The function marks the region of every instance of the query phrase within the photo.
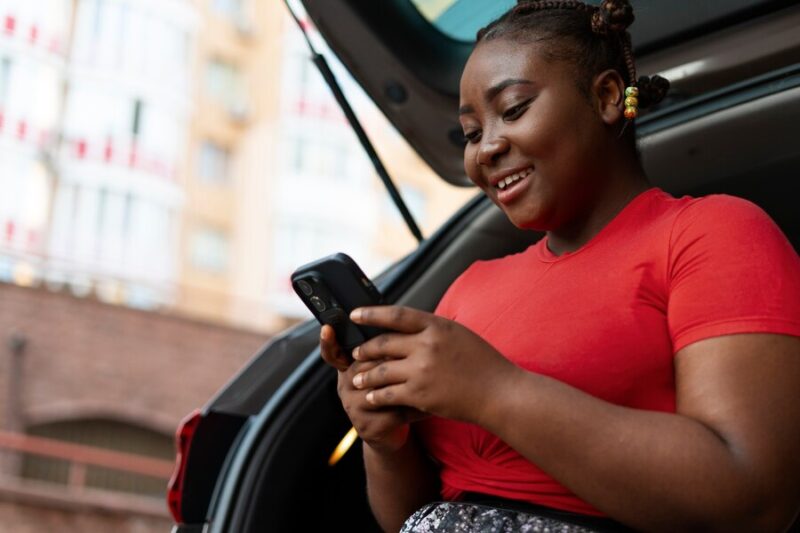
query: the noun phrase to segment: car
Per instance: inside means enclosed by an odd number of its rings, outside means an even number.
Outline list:
[[[638,71],[643,74],[660,73],[672,81],[670,96],[655,109],[638,118],[636,128],[643,162],[652,183],[675,195],[725,193],[747,198],[769,212],[798,251],[800,243],[800,181],[800,5],[790,1],[747,0],[675,2],[671,0],[633,0],[637,21],[632,28]],[[336,393],[336,373],[321,361],[318,344],[319,325],[311,319],[277,336],[203,407],[187,417],[178,432],[178,459],[168,496],[178,533],[315,530],[380,531],[368,508],[360,447]],[[443,179],[453,184],[468,185],[462,164],[463,140],[457,116],[459,75],[473,45],[470,35],[512,3],[453,1],[450,16],[428,21],[413,0],[303,0],[303,5],[320,34],[395,127]],[[523,250],[541,237],[540,233],[517,230],[489,200],[478,194],[413,251],[383,272],[375,281],[387,301],[432,311],[448,286],[475,260],[498,257]]]

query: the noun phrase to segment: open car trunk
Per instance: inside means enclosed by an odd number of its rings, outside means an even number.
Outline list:
[[[669,27],[637,38],[637,65],[642,74],[665,72],[673,81],[672,96],[659,108],[637,120],[642,160],[652,183],[675,195],[725,193],[747,198],[764,208],[783,230],[797,251],[800,247],[800,177],[800,7],[795,2],[746,0],[692,2],[692,8],[672,21],[658,18],[668,3],[662,0],[633,1],[643,27],[663,22]],[[206,419],[221,421],[206,433],[204,447],[191,472],[207,484],[199,497],[187,498],[192,518],[180,531],[232,532],[314,530],[379,531],[367,507],[360,443],[356,443],[338,464],[328,467],[328,458],[350,426],[336,394],[336,372],[322,364],[316,344],[319,330],[311,321],[286,334],[255,357],[204,409]],[[458,75],[472,45],[443,37],[405,0],[303,0],[315,25],[380,108],[444,180],[464,184],[461,135],[456,116]],[[478,196],[421,246],[375,281],[388,301],[431,311],[452,281],[475,260],[498,257],[523,250],[541,235],[517,230],[489,200]]]
[[[460,74],[473,47],[473,42],[459,40],[440,30],[441,26],[453,26],[453,19],[475,31],[502,10],[496,6],[513,6],[514,0],[459,0],[436,19],[428,21],[410,0],[302,0],[311,20],[353,76],[402,135],[442,178],[453,184],[469,185],[463,169],[463,136],[457,113]],[[637,21],[631,26],[638,75],[664,74],[672,83],[668,105],[704,94],[739,80],[756,76],[798,61],[800,50],[800,11],[794,0],[698,0],[677,3],[672,0],[632,0]],[[459,36],[473,38],[473,31],[458,31]]]
[[[654,183],[675,195],[725,193],[745,197],[760,205],[778,222],[797,250],[800,246],[800,144],[798,140],[800,117],[800,71],[763,81],[773,91],[751,99],[740,93],[740,103],[720,108],[718,100],[705,102],[706,113],[690,106],[679,111],[697,117],[684,120],[666,113],[660,120],[672,122],[662,129],[656,121],[649,123],[650,132],[642,140],[644,161]],[[296,529],[379,531],[367,507],[360,445],[356,445],[333,467],[326,465],[329,456],[350,425],[341,408],[336,391],[336,373],[319,362],[310,367],[307,377],[272,421],[265,423],[250,456],[246,474],[242,476],[229,522],[215,524],[211,531],[280,531]],[[540,235],[515,229],[497,208],[483,198],[472,203],[460,218],[432,239],[435,245],[427,253],[425,273],[404,289],[396,302],[430,310],[458,273],[478,258],[495,257],[519,251],[536,241]],[[764,89],[762,84],[749,86],[750,97]]]

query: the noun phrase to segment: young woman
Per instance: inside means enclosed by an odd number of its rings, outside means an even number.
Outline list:
[[[733,197],[675,198],[649,185],[636,153],[633,122],[640,107],[661,99],[668,88],[664,79],[636,80],[627,28],[634,18],[627,0],[605,0],[599,8],[572,1],[523,2],[482,31],[461,78],[460,118],[467,141],[464,160],[467,174],[518,227],[546,231],[546,238],[520,254],[474,264],[453,283],[434,314],[393,306],[354,310],[352,320],[393,330],[358,347],[349,366],[328,326],[321,331],[322,356],[339,371],[339,391],[344,407],[364,443],[369,499],[376,518],[386,531],[537,531],[645,530],[650,531],[781,531],[791,524],[800,503],[800,258],[774,223],[755,205]]]

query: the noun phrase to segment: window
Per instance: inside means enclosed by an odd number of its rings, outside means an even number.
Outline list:
[[[206,90],[209,97],[226,108],[229,111],[234,113],[245,112],[245,105],[243,88],[243,84],[240,72],[236,66],[230,63],[217,59],[209,62],[206,69]]]
[[[230,154],[227,149],[212,141],[206,140],[200,145],[198,160],[198,170],[197,174],[201,182],[209,184],[222,184],[226,182],[228,178],[228,170]]]
[[[95,146],[102,145],[110,137],[118,141],[130,139],[132,130],[132,116],[134,112],[134,102],[126,95],[118,91],[114,91],[112,87],[82,82],[76,83],[67,96],[64,127],[66,136],[79,139],[83,139]],[[145,112],[147,108],[143,107],[140,112]]]
[[[28,433],[33,436],[58,440],[108,450],[168,460],[174,456],[172,437],[141,427],[113,420],[101,419],[80,419],[76,420],[48,423],[29,428]],[[164,494],[165,488],[163,480],[120,470],[89,465],[86,470],[86,487],[97,488],[160,497]],[[70,464],[64,460],[35,455],[23,455],[22,472],[23,477],[52,483],[67,484]]]
[[[53,222],[51,227],[50,244],[50,254],[57,258],[61,259],[69,257],[74,249],[73,243],[74,239],[74,230],[77,206],[78,192],[75,185],[68,183],[61,183],[56,194],[53,212]],[[7,190],[4,186],[3,190]]]
[[[13,152],[3,152],[0,164],[0,224],[0,246],[11,246],[35,249],[38,245],[38,239],[43,234],[47,220],[47,211],[46,206],[49,199],[48,177],[44,165],[36,160],[31,160]]]
[[[503,0],[488,2],[481,0],[411,0],[420,13],[440,31],[452,38],[462,41],[473,41],[478,30],[504,13],[516,3],[514,0]]]
[[[138,197],[134,195],[132,199],[129,223],[128,227],[129,231],[125,254],[125,268],[131,277],[141,281],[152,282],[161,282],[171,279],[174,275],[170,270],[173,262],[171,256],[175,253],[174,246],[171,236],[174,222],[170,215],[170,208],[164,204],[145,197]]]
[[[118,192],[103,189],[101,193],[100,209],[98,213],[98,233],[99,237],[97,242],[100,258],[105,265],[114,266],[122,262],[125,242],[124,223],[126,205],[124,196]]]
[[[134,103],[131,129],[132,135],[134,139],[138,138],[141,131],[142,114],[143,106],[143,102],[139,99],[135,99]]]
[[[8,98],[12,64],[11,59],[4,56],[0,62],[0,109],[4,108]]]
[[[318,178],[322,177],[339,180],[345,180],[351,178],[350,167],[351,160],[364,157],[360,152],[352,150],[352,146],[345,141],[328,139],[318,136],[311,138],[304,136],[299,136],[290,140],[291,166],[290,171],[299,175]]]
[[[224,273],[228,267],[229,245],[229,240],[226,234],[221,230],[209,227],[205,227],[195,231],[190,241],[190,259],[193,266],[199,270],[217,274]]]
[[[211,4],[214,11],[225,17],[234,23],[239,23],[243,20],[245,0],[211,0]]]
[[[74,230],[75,245],[74,248],[74,256],[83,261],[90,261],[94,258],[94,254],[96,250],[97,228],[96,224],[99,217],[98,213],[99,209],[99,190],[95,188],[87,187],[79,189]]]
[[[308,148],[309,141],[304,137],[298,137],[292,141],[291,151],[293,155],[292,160],[292,166],[291,170],[296,173],[301,175],[310,172],[310,167],[308,159],[310,158],[311,152]]]

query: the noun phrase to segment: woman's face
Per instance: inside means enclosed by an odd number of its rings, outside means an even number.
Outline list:
[[[460,119],[467,141],[464,158],[467,175],[505,212],[513,224],[524,229],[554,230],[578,220],[585,212],[603,178],[604,140],[608,135],[607,126],[593,107],[595,100],[579,90],[574,67],[566,61],[548,60],[541,53],[541,44],[527,44],[501,38],[479,43],[470,57],[461,78],[460,95]]]

